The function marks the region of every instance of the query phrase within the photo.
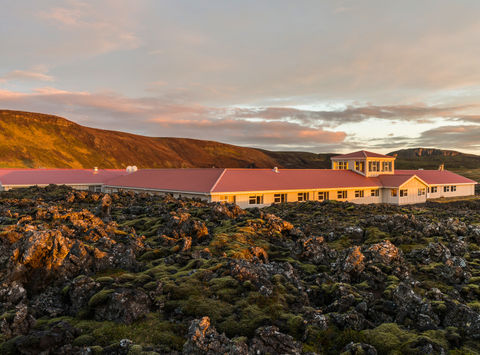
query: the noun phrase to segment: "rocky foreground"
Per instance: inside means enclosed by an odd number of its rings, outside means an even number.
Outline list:
[[[68,188],[51,186],[0,193],[0,354],[181,354],[314,354],[480,354],[480,200],[408,207],[382,206],[359,206],[339,202],[287,204],[244,211],[235,206],[127,193],[107,195],[75,191]]]

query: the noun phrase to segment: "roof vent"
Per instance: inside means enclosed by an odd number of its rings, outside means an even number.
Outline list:
[[[273,170],[273,172],[278,173],[279,173],[279,171],[278,167],[274,167]]]
[[[98,173],[98,167],[95,167],[93,168],[94,174]]]
[[[132,173],[137,171],[138,170],[137,166],[127,166],[126,171],[128,173]]]

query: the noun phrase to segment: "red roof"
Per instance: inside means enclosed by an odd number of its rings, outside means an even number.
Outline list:
[[[463,176],[459,175],[447,170],[395,170],[395,175],[416,175],[425,182],[430,185],[442,184],[476,184],[476,182]]]
[[[209,193],[225,169],[209,168],[211,169],[150,169],[142,170],[120,177],[108,181],[107,185],[118,187],[125,187],[151,189],[173,191],[198,192]]]
[[[381,182],[383,187],[397,187],[397,188],[401,186],[409,180],[414,176],[413,174],[403,175],[396,174],[394,175],[379,175],[378,178],[379,178]]]
[[[377,178],[367,178],[350,170],[310,169],[279,169],[277,173],[269,169],[227,169],[211,192],[263,191],[275,190],[279,191],[284,190],[318,189],[323,188],[340,188],[363,187],[377,187],[382,185]]]
[[[153,169],[151,170],[140,170],[134,173],[109,181],[107,185],[118,187],[133,187],[173,191],[212,193],[251,191],[299,190],[304,189],[333,188],[362,187],[377,187],[381,185],[377,178],[368,178],[348,170],[306,169],[279,169],[277,173],[270,169]]]
[[[332,159],[343,159],[362,158],[386,158],[395,159],[395,157],[371,152],[363,150],[346,154],[345,154],[332,157]]]
[[[126,170],[99,170],[95,173],[93,169],[0,169],[0,184],[12,186],[39,185],[57,184],[59,185],[66,184],[70,185],[77,184],[101,184],[110,179],[126,174]]]

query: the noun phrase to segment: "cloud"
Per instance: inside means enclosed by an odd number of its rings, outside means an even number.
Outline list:
[[[459,126],[443,126],[422,132],[420,137],[416,140],[418,144],[424,146],[433,146],[438,147],[438,146],[460,150],[480,150],[480,125],[461,125]]]
[[[99,128],[120,130],[153,136],[167,136],[186,137],[219,141],[242,145],[251,145],[271,149],[301,149],[314,150],[335,149],[347,138],[344,132],[332,131],[319,127],[311,127],[303,124],[278,121],[253,120],[246,118],[229,116],[233,110],[229,108],[210,107],[201,105],[174,103],[168,98],[156,97],[130,98],[111,92],[96,93],[80,92],[70,92],[45,86],[30,93],[19,93],[0,89],[0,106],[6,108],[49,113],[59,115],[83,124]]]
[[[462,116],[462,111],[475,109],[475,105],[450,106],[403,105],[391,106],[368,105],[333,111],[321,111],[303,110],[296,108],[272,107],[249,108],[239,107],[219,107],[190,103],[180,95],[170,95],[151,97],[130,98],[114,92],[73,92],[52,87],[42,87],[28,93],[0,90],[0,107],[55,114],[88,126],[124,131],[152,136],[167,136],[186,137],[219,141],[241,145],[246,145],[275,150],[306,150],[320,152],[365,148],[376,150],[396,149],[404,147],[421,146],[433,146],[473,151],[480,150],[479,140],[480,130],[478,125],[441,126],[421,132],[417,138],[390,135],[370,141],[364,140],[357,135],[350,135],[339,129],[331,128],[345,122],[359,122],[374,117],[387,120],[404,120],[416,122],[437,117],[452,118],[453,122],[469,118],[473,123],[479,116],[471,115]]]
[[[308,124],[314,125],[318,123],[334,126],[347,123],[355,123],[364,121],[373,118],[389,120],[414,121],[420,121],[425,122],[440,117],[461,119],[478,120],[480,116],[476,115],[469,116],[459,113],[465,110],[477,107],[479,105],[464,105],[447,107],[439,106],[429,106],[422,104],[415,105],[391,105],[383,106],[371,105],[355,107],[349,106],[343,109],[326,111],[322,110],[317,111],[283,107],[249,108],[236,109],[234,114],[238,117],[249,118],[260,118],[268,120],[288,120],[299,121]]]
[[[141,41],[132,28],[134,27],[130,18],[134,11],[129,12],[130,7],[125,1],[107,2],[100,4],[93,4],[85,1],[73,0],[68,0],[64,5],[43,10],[38,12],[38,17],[50,24],[57,27],[59,33],[66,33],[69,35],[63,43],[59,43],[60,51],[63,46],[65,50],[73,50],[72,44],[93,54],[102,54],[117,50],[125,50],[134,49],[141,45]]]
[[[0,77],[0,82],[17,81],[48,81],[46,82],[54,81],[53,77],[47,74],[47,71],[42,69],[33,70],[14,70]]]

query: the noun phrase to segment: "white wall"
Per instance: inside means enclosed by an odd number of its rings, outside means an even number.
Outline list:
[[[445,192],[444,191],[444,185],[430,185],[430,187],[435,186],[437,187],[437,192],[435,193],[429,193],[428,196],[429,199],[434,198],[449,197],[470,196],[475,194],[475,184],[468,184],[464,185],[453,185],[453,186],[456,186],[456,191],[452,192],[453,191]],[[452,186],[452,185],[446,185],[448,186]]]
[[[398,189],[398,197],[400,205],[409,204],[413,204],[422,203],[426,202],[427,197],[426,196],[427,187],[422,183],[416,179],[412,179]],[[418,196],[418,188],[425,188],[425,195]],[[408,191],[408,195],[405,197],[400,197],[400,190],[406,190]]]
[[[261,207],[268,206],[274,203],[274,195],[278,193],[287,193],[287,202],[298,202],[298,192],[309,192],[309,201],[318,201],[318,191],[329,191],[329,200],[338,200],[337,195],[337,190],[347,190],[347,199],[340,200],[359,204],[382,203],[382,197],[381,190],[379,196],[372,197],[371,192],[372,188],[368,188],[364,189],[364,198],[355,198],[355,190],[360,190],[354,188],[352,189],[318,190],[286,191],[258,193],[239,193],[235,194],[236,200],[236,204],[242,208],[255,207]],[[249,205],[249,197],[253,195],[263,195],[263,204],[259,205]],[[220,201],[225,194],[221,195],[212,195],[212,201]]]

